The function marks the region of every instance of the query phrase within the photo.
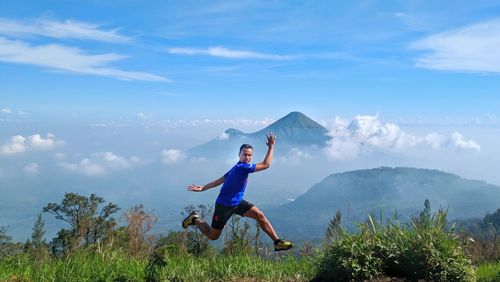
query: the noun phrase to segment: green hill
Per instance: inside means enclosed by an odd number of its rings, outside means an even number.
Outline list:
[[[369,213],[386,218],[392,217],[395,211],[403,221],[416,214],[421,210],[425,199],[429,199],[433,208],[441,208],[448,209],[449,219],[479,217],[483,217],[487,212],[491,212],[500,207],[500,187],[481,181],[464,179],[456,175],[435,170],[411,168],[392,168],[384,167],[373,169],[352,171],[330,175],[310,188],[307,192],[292,202],[266,212],[276,227],[281,232],[295,238],[308,239],[317,239],[322,238],[330,218],[334,216],[337,210],[341,210],[343,217],[343,222],[347,227],[354,228],[354,223],[363,222]]]

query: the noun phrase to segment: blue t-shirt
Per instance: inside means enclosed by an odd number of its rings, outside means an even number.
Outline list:
[[[224,176],[225,180],[218,197],[215,203],[226,206],[237,206],[242,200],[247,183],[248,178],[248,174],[254,172],[257,164],[252,164],[239,162],[230,169]]]

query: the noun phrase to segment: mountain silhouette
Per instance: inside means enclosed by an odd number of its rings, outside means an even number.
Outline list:
[[[315,145],[322,146],[331,138],[327,136],[328,131],[327,129],[305,115],[299,112],[292,112],[263,129],[248,135],[258,138],[265,136],[269,132],[273,132],[282,140],[295,145],[308,145],[306,146]]]
[[[331,175],[314,185],[305,193],[298,197],[292,202],[270,210],[265,213],[273,222],[277,222],[276,228],[290,234],[303,238],[321,238],[324,234],[330,219],[335,215],[336,211],[341,211],[344,226],[353,229],[357,223],[365,221],[368,214],[391,219],[397,213],[401,221],[408,221],[411,216],[416,216],[423,207],[425,199],[429,199],[433,210],[442,209],[448,210],[448,219],[478,218],[482,217],[488,212],[492,212],[500,207],[500,187],[481,181],[464,179],[456,175],[436,170],[399,167],[394,168],[382,167],[381,168],[351,171]]]
[[[274,132],[277,138],[276,151],[283,152],[295,148],[313,148],[317,149],[322,148],[331,137],[327,136],[328,130],[315,121],[300,112],[294,111],[281,118],[268,126],[258,131],[251,133],[245,133],[240,130],[232,128],[225,130],[225,136],[216,138],[204,144],[194,147],[189,151],[189,155],[200,157],[209,157],[224,156],[237,154],[237,150],[241,144],[246,143],[252,144],[256,150],[266,151],[265,142],[267,132]]]

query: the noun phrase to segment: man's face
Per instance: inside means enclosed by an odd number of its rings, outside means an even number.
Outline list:
[[[241,150],[239,154],[239,161],[245,163],[250,163],[252,159],[253,153],[253,149],[247,148],[245,148]]]

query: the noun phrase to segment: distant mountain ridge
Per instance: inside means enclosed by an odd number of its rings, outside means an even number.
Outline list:
[[[190,155],[199,156],[218,156],[226,154],[228,149],[232,149],[244,143],[250,143],[259,149],[263,150],[265,145],[265,137],[268,132],[274,132],[277,137],[277,150],[288,150],[295,147],[309,147],[322,148],[331,137],[327,136],[329,130],[302,113],[294,111],[261,130],[251,133],[245,133],[238,129],[230,128],[225,131],[226,136],[216,138],[204,144],[192,148],[189,152]]]
[[[324,145],[325,142],[331,138],[327,136],[328,131],[327,129],[305,115],[299,112],[292,112],[265,128],[249,135],[257,137],[265,136],[269,132],[273,132],[282,139],[295,144],[305,144],[310,145],[312,144],[320,146]]]
[[[464,179],[456,175],[436,170],[398,167],[394,168],[383,167],[374,169],[350,171],[342,173],[332,174],[313,186],[305,193],[292,202],[265,212],[272,221],[277,223],[277,229],[301,237],[313,237],[318,238],[323,236],[330,218],[334,216],[338,209],[343,213],[343,221],[346,225],[363,222],[370,213],[378,217],[382,213],[383,217],[392,217],[395,211],[403,220],[407,220],[409,216],[415,215],[422,209],[425,199],[429,199],[433,209],[443,208],[448,210],[449,219],[460,218],[482,217],[488,212],[492,212],[500,207],[500,187],[481,181]]]

